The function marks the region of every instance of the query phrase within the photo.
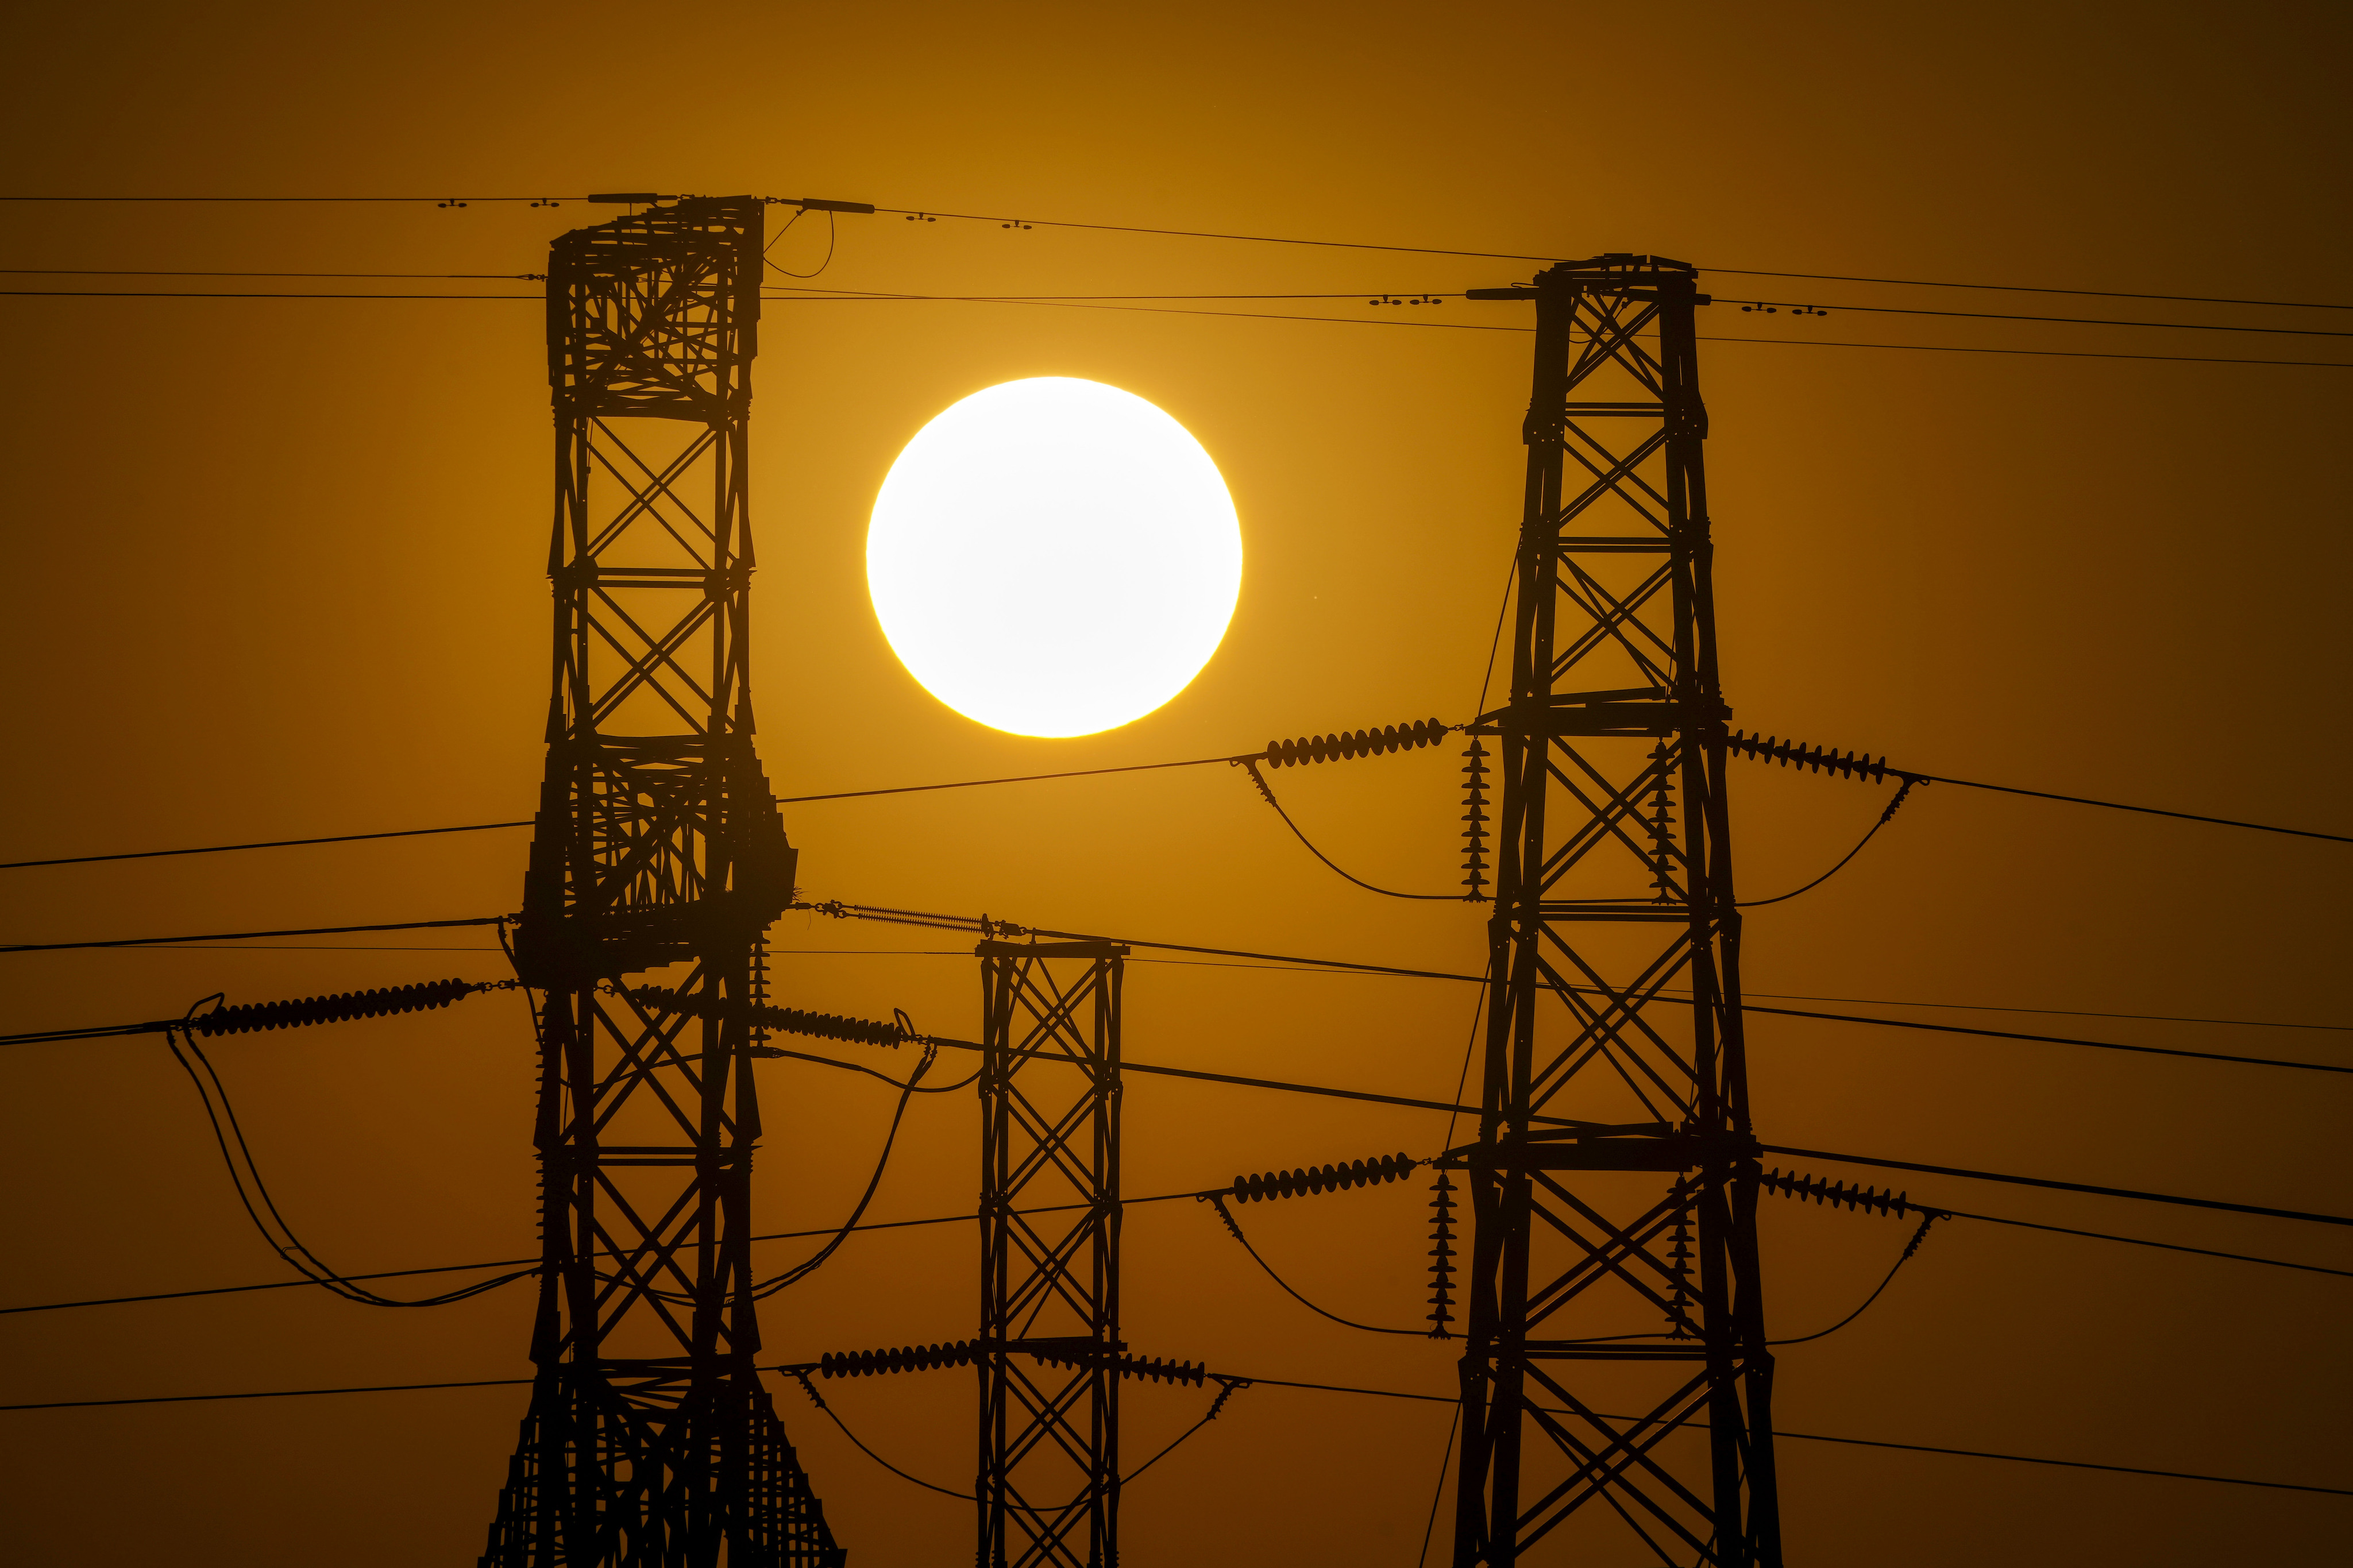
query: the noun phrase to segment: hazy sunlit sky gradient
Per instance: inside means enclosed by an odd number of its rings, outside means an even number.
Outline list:
[[[1553,256],[1640,250],[1724,268],[2348,301],[2345,10],[2326,5],[1594,6],[490,4],[17,7],[1,71],[11,191],[74,194],[737,193]],[[951,303],[776,302],[765,316],[752,438],[759,743],[781,795],[1226,753],[1282,737],[1472,710],[1519,516],[1525,335]],[[543,767],[551,419],[534,303],[8,298],[5,859],[525,816]],[[1702,350],[1725,679],[1736,722],[1961,776],[2347,831],[2346,372],[1777,346],[1820,339],[2353,361],[2339,339],[1704,312]],[[891,459],[938,410],[992,383],[1047,374],[1100,380],[1153,401],[1198,437],[1233,490],[1250,568],[1223,647],[1179,699],[1132,726],[1075,742],[1007,736],[944,709],[892,657],[864,588],[866,519]],[[1852,1330],[1782,1353],[1776,1414],[1789,1428],[2347,1486],[2347,1280],[1953,1223]],[[1757,992],[2343,1024],[2348,848],[1931,787],[1839,879],[1748,921],[1747,982]],[[478,1554],[527,1391],[506,1389],[0,1415],[0,1526],[22,1563],[415,1565]],[[788,807],[808,893],[1188,942],[1475,969],[1479,911],[1373,899],[1316,866],[1231,769]],[[2350,1213],[2342,1079],[1762,1018],[1751,1070],[1768,1141]],[[341,1268],[533,1254],[532,1048],[523,1004],[502,994],[438,1014],[225,1041],[216,1053],[288,1217]],[[238,1212],[191,1090],[155,1039],[10,1048],[0,1061],[0,1304],[254,1282],[280,1270]],[[2348,1500],[1789,1442],[1780,1454],[1790,1561],[1824,1568],[2315,1563],[2342,1552]],[[1256,1387],[1126,1496],[1129,1565],[1412,1564],[1448,1430],[1446,1408]],[[522,1285],[437,1312],[376,1312],[302,1290],[0,1319],[0,1402],[523,1375],[531,1300]],[[516,907],[524,833],[5,874],[12,942],[468,916]],[[1454,291],[1524,279],[1526,263],[849,216],[822,283],[882,292]],[[1134,1058],[1445,1099],[1462,1062],[1471,987],[1137,962],[1125,992]],[[614,209],[5,205],[0,266],[541,272],[551,237]],[[1134,1347],[1249,1374],[1448,1392],[1452,1349],[1339,1330],[1286,1300],[1193,1203],[1130,1215],[1124,1317]],[[6,1027],[47,1028],[505,968],[462,933],[451,952],[188,951],[6,956]],[[1188,1190],[1275,1167],[1440,1146],[1440,1117],[1150,1080],[1126,1095],[1128,1190]],[[969,1335],[977,1311],[971,1236],[950,1227],[860,1238],[763,1314],[774,1358]],[[1284,803],[1340,863],[1387,887],[1451,888],[1460,815],[1451,748],[1285,774]],[[1419,1320],[1427,1241],[1419,1184],[1266,1207],[1251,1235],[1310,1296],[1367,1321]],[[790,916],[776,963],[786,1000],[969,1035],[978,987],[954,940]],[[864,1181],[891,1104],[871,1079],[768,1062],[761,1229],[835,1224]],[[917,1491],[858,1455],[787,1384],[778,1405],[859,1568],[968,1561],[969,1506]],[[1767,895],[1814,877],[1873,820],[1883,790],[1750,766],[1734,774],[1742,888]],[[1763,1214],[1772,1330],[1803,1334],[1847,1312],[1901,1248],[1902,1223],[1774,1203]],[[2353,1268],[2340,1233],[1920,1179],[1926,1201]],[[944,1372],[835,1386],[860,1436],[914,1473],[960,1487],[972,1472],[970,1376]],[[2345,315],[1745,280],[1707,271],[1717,296],[2353,329]],[[961,1095],[914,1108],[874,1218],[960,1212],[977,1185],[976,1114]],[[2075,1018],[2100,1038],[2351,1061],[2347,1035]],[[1198,1415],[1198,1390],[1131,1389],[1129,1446],[1145,1453]],[[1525,324],[1515,305],[1363,308],[1354,318]],[[776,252],[799,271],[826,253],[816,219]]]

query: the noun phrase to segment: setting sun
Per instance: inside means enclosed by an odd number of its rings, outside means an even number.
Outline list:
[[[1048,738],[1082,735],[1125,724],[1166,704],[1193,679],[1219,645],[1238,599],[1242,553],[1236,510],[1213,459],[1180,423],[1145,399],[1094,381],[1050,376],[1006,383],[965,397],[929,422],[901,452],[878,496],[868,540],[868,578],[875,610],[895,653],[928,691],[959,712],[998,730]]]

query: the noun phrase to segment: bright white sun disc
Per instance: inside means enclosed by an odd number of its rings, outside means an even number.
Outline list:
[[[1238,600],[1243,554],[1235,507],[1212,458],[1182,425],[1146,400],[1102,383],[1050,376],[1000,384],[958,401],[921,429],[895,460],[875,502],[866,549],[870,593],[892,650],[927,690],[957,711],[1000,731],[1050,738],[1086,734],[1123,725],[1160,707],[1187,687],[1218,648]]]

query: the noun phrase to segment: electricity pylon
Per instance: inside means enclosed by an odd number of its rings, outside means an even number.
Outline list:
[[[981,1330],[976,1357],[979,1372],[978,1568],[1116,1568],[1120,1489],[1119,1385],[1125,1370],[1119,1324],[1121,999],[1125,947],[1099,942],[1014,942],[985,940],[979,946],[983,983]]]
[[[1660,1563],[1777,1568],[1780,1559],[1770,1418],[1771,1357],[1764,1336],[1755,1226],[1757,1178],[1741,1027],[1738,942],[1724,786],[1727,710],[1718,679],[1702,444],[1707,430],[1695,373],[1694,268],[1655,258],[1614,255],[1550,267],[1525,288],[1473,291],[1472,298],[1534,300],[1536,336],[1509,700],[1472,726],[1497,745],[1500,797],[1480,1136],[1443,1162],[1467,1173],[1472,1215],[1454,1564],[1507,1568],[1550,1537],[1549,1561],[1587,1531],[1632,1531]]]
[[[757,997],[754,945],[791,899],[796,862],[753,745],[747,597],[754,562],[746,504],[745,442],[760,297],[763,205],[754,198],[687,199],[560,237],[551,250],[548,337],[555,417],[557,502],[549,566],[554,587],[554,686],[546,729],[547,763],[513,957],[538,999],[543,1267],[533,1344],[536,1380],[483,1568],[836,1567],[843,1561],[753,1364],[759,1345],[750,1254],[750,1173],[761,1126],[741,1009]],[[678,994],[702,1009],[650,1010],[612,984],[622,974],[683,964]]]

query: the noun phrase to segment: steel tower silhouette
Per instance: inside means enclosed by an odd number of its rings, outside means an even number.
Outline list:
[[[753,745],[747,596],[754,561],[746,503],[745,443],[762,275],[763,205],[754,198],[688,199],[562,236],[551,248],[547,326],[556,433],[554,689],[547,723],[547,763],[513,953],[520,976],[539,993],[543,1269],[532,1348],[537,1379],[482,1563],[485,1568],[712,1564],[834,1568],[843,1561],[753,1364],[759,1345],[750,1247],[750,1175],[761,1122],[746,1049],[757,1041],[740,1009],[761,1000],[754,945],[792,898],[796,862]],[[649,1009],[613,984],[619,975],[683,965],[677,993],[707,1014]]]
[[[1120,1492],[1119,1394],[1124,1360],[1119,1323],[1121,1010],[1125,947],[1100,942],[981,942],[983,987],[981,1326],[975,1356],[979,1369],[978,1568],[1115,1568]]]
[[[1662,1563],[1777,1568],[1780,1560],[1770,1417],[1771,1357],[1764,1338],[1755,1226],[1758,1170],[1749,1119],[1724,772],[1729,712],[1719,689],[1702,445],[1707,427],[1695,374],[1694,268],[1658,258],[1612,255],[1548,268],[1527,287],[1472,291],[1472,298],[1534,300],[1536,334],[1509,698],[1472,727],[1494,743],[1500,791],[1480,1136],[1443,1162],[1466,1173],[1472,1216],[1454,1564],[1459,1568],[1505,1568],[1550,1538],[1549,1561],[1583,1532],[1631,1531]],[[1472,844],[1485,836],[1475,757]]]

